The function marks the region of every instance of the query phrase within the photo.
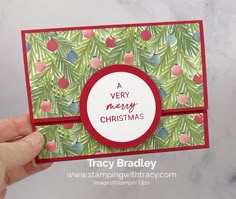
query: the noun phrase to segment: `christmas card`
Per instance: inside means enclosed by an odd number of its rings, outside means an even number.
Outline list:
[[[30,116],[33,128],[43,134],[45,141],[45,145],[37,158],[37,162],[49,162],[67,160],[161,152],[205,148],[209,148],[207,116],[207,88],[203,25],[202,21],[183,21],[177,22],[115,25],[29,30],[22,30],[22,39],[26,81]]]

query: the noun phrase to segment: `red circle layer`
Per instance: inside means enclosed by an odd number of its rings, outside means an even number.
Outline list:
[[[89,78],[83,89],[81,93],[80,100],[80,116],[85,128],[88,132],[93,137],[99,142],[109,147],[118,148],[128,148],[135,147],[140,144],[146,141],[147,138],[153,134],[153,133],[156,129],[158,125],[160,120],[162,107],[161,102],[159,91],[156,85],[153,81],[146,73],[139,69],[131,66],[119,64],[115,65],[108,66],[98,71],[92,76]],[[130,73],[137,76],[143,80],[144,80],[151,90],[155,99],[156,105],[156,112],[152,123],[146,132],[143,133],[143,135],[133,140],[125,142],[119,142],[108,139],[101,135],[93,126],[88,115],[87,108],[87,103],[90,91],[96,83],[97,81],[103,77],[112,73],[116,73],[117,72],[125,72]]]

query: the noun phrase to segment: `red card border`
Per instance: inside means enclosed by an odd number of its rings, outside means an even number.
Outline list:
[[[186,150],[198,149],[209,148],[210,146],[209,142],[208,121],[208,115],[207,111],[208,107],[208,102],[207,81],[205,49],[204,37],[203,20],[187,20],[185,21],[179,21],[159,22],[147,23],[127,24],[109,25],[89,26],[58,28],[38,29],[24,30],[21,31],[22,43],[24,62],[26,83],[28,102],[29,109],[33,130],[36,130],[36,126],[46,125],[61,124],[67,122],[81,122],[80,116],[67,117],[49,118],[43,119],[45,118],[37,119],[33,118],[32,105],[29,77],[27,55],[25,42],[26,44],[25,34],[34,33],[60,31],[78,30],[89,29],[114,28],[141,26],[167,25],[169,25],[199,23],[201,43],[202,70],[203,79],[204,101],[204,107],[185,108],[171,109],[167,110],[163,110],[162,116],[175,115],[204,113],[204,134],[205,142],[203,145],[178,147],[162,149],[140,151],[119,153],[102,154],[81,156],[68,157],[54,158],[40,159],[36,156],[36,163],[43,163],[59,161],[74,160],[94,158],[112,157],[117,156],[122,156],[144,154],[151,153],[168,152]]]
[[[193,112],[207,110],[208,108],[207,85],[206,72],[206,68],[205,47],[204,38],[203,21],[201,20],[193,20],[189,21],[184,21],[162,22],[149,23],[127,24],[110,25],[90,26],[73,27],[61,28],[38,29],[26,30],[21,30],[22,44],[24,61],[26,82],[28,102],[29,109],[31,122],[34,124],[58,123],[62,123],[68,121],[81,122],[81,120],[80,116],[59,117],[49,118],[34,118],[32,110],[33,110],[32,103],[30,85],[28,66],[26,47],[25,42],[26,44],[25,34],[32,33],[48,32],[59,31],[81,30],[86,29],[91,29],[114,28],[129,27],[144,26],[167,25],[186,24],[197,23],[199,24],[201,43],[202,70],[203,79],[204,101],[204,106],[200,107],[188,108],[182,108],[174,109],[162,110],[162,115],[167,115],[180,112],[181,113]]]
[[[176,147],[159,149],[147,150],[140,151],[126,152],[113,153],[105,154],[97,154],[81,156],[66,157],[48,158],[41,159],[37,156],[35,160],[36,160],[36,163],[42,163],[57,162],[61,161],[80,160],[85,159],[102,158],[107,157],[126,156],[133,155],[148,154],[152,153],[169,152],[179,151],[186,150],[200,149],[209,148],[210,146],[209,142],[208,123],[208,114],[206,110],[201,112],[191,113],[192,114],[203,113],[204,115],[204,134],[205,142],[203,145],[189,146]],[[182,115],[187,113],[175,113],[171,115]],[[33,128],[34,132],[36,130],[36,126],[34,125],[33,124]],[[42,124],[37,125],[40,126],[42,126]],[[54,125],[52,124],[47,124],[50,125]]]

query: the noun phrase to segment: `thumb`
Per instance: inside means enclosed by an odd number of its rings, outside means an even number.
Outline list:
[[[39,153],[44,143],[44,140],[43,135],[37,132],[34,132],[27,136],[20,139],[15,142],[4,143],[0,143],[0,159],[5,165],[6,169],[10,169],[15,167],[22,166],[26,164],[35,158]]]

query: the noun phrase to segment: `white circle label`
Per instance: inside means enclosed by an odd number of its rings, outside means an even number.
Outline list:
[[[97,81],[92,88],[88,96],[87,105],[87,112],[91,123],[97,132],[107,139],[117,142],[126,142],[134,140],[143,135],[150,127],[154,119],[156,111],[156,105],[154,96],[151,89],[146,83],[146,82],[137,76],[126,72],[117,72],[106,75]]]

